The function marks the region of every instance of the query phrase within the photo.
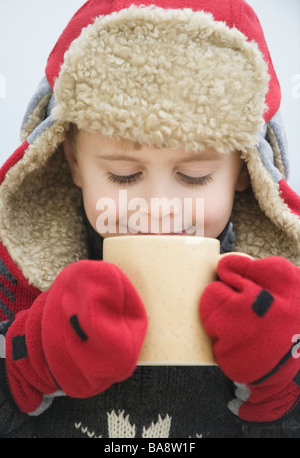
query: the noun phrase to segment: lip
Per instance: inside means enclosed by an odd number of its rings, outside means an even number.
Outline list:
[[[185,236],[190,235],[185,231],[180,231],[182,232],[178,232],[160,233],[142,232],[135,233],[134,235],[151,235],[155,236],[156,235],[161,236],[165,235],[166,236]]]

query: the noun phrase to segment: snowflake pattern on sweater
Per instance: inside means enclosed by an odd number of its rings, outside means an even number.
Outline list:
[[[129,414],[124,416],[125,411],[120,411],[117,413],[114,411],[107,413],[108,433],[109,438],[136,438],[136,425],[131,424]],[[171,422],[172,418],[167,414],[163,419],[159,414],[157,422],[153,422],[149,428],[143,427],[142,438],[169,438]],[[94,431],[89,431],[88,427],[82,425],[82,422],[75,422],[74,426],[90,438],[102,438],[102,435],[96,435]]]

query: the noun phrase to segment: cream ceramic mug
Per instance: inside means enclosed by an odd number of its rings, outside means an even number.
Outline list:
[[[199,309],[200,298],[207,285],[216,279],[216,267],[220,257],[220,242],[216,239],[193,236],[141,235],[125,236],[104,238],[103,253],[103,260],[116,265],[126,274],[137,290],[145,306],[148,317],[148,328],[143,347],[139,359],[139,365],[215,365],[211,342],[204,330],[200,320]]]

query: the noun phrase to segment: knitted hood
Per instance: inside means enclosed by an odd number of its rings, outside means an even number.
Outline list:
[[[40,290],[48,289],[60,271],[71,262],[87,257],[86,236],[81,213],[81,191],[74,185],[61,147],[70,123],[75,123],[78,128],[161,147],[183,148],[194,151],[213,146],[224,154],[238,148],[247,165],[251,181],[250,189],[236,195],[232,217],[236,238],[235,250],[245,252],[256,258],[271,255],[283,256],[300,265],[300,198],[286,185],[287,165],[285,138],[279,115],[280,89],[260,24],[253,10],[242,0],[88,0],[72,18],[49,56],[44,77],[30,103],[22,127],[22,143],[0,170],[0,216],[1,256],[9,270],[19,280]]]

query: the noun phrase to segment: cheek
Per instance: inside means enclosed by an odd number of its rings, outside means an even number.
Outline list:
[[[206,199],[204,201],[204,214],[207,220],[210,221],[217,221],[221,219],[221,220],[225,218],[230,216],[232,208],[232,199],[227,199],[223,197],[217,198],[219,197],[212,197],[214,198]]]
[[[86,213],[90,223],[94,229],[104,237],[115,235],[120,231],[119,223],[120,223],[124,232],[123,225],[127,223],[130,212],[128,209],[129,198],[126,190],[119,190],[116,186],[111,187],[107,182],[104,186],[98,186],[98,190],[92,187],[88,190],[86,188],[84,195],[84,202]]]
[[[117,212],[118,204],[118,197],[117,193],[112,191],[109,186],[104,185],[102,180],[97,180],[97,182],[91,183],[87,185],[82,187],[83,199],[85,211],[88,219],[93,228],[97,231],[97,221],[99,216],[103,215],[103,221],[107,217],[111,221],[115,220]]]
[[[96,222],[98,214],[97,207],[97,200],[98,202],[97,196],[93,194],[95,193],[89,192],[87,192],[83,187],[83,201],[86,215],[90,223],[95,230],[96,228]]]
[[[220,186],[211,191],[204,199],[204,228],[205,236],[210,237],[217,237],[223,230],[226,226],[229,220],[232,210],[235,191],[231,186]]]

